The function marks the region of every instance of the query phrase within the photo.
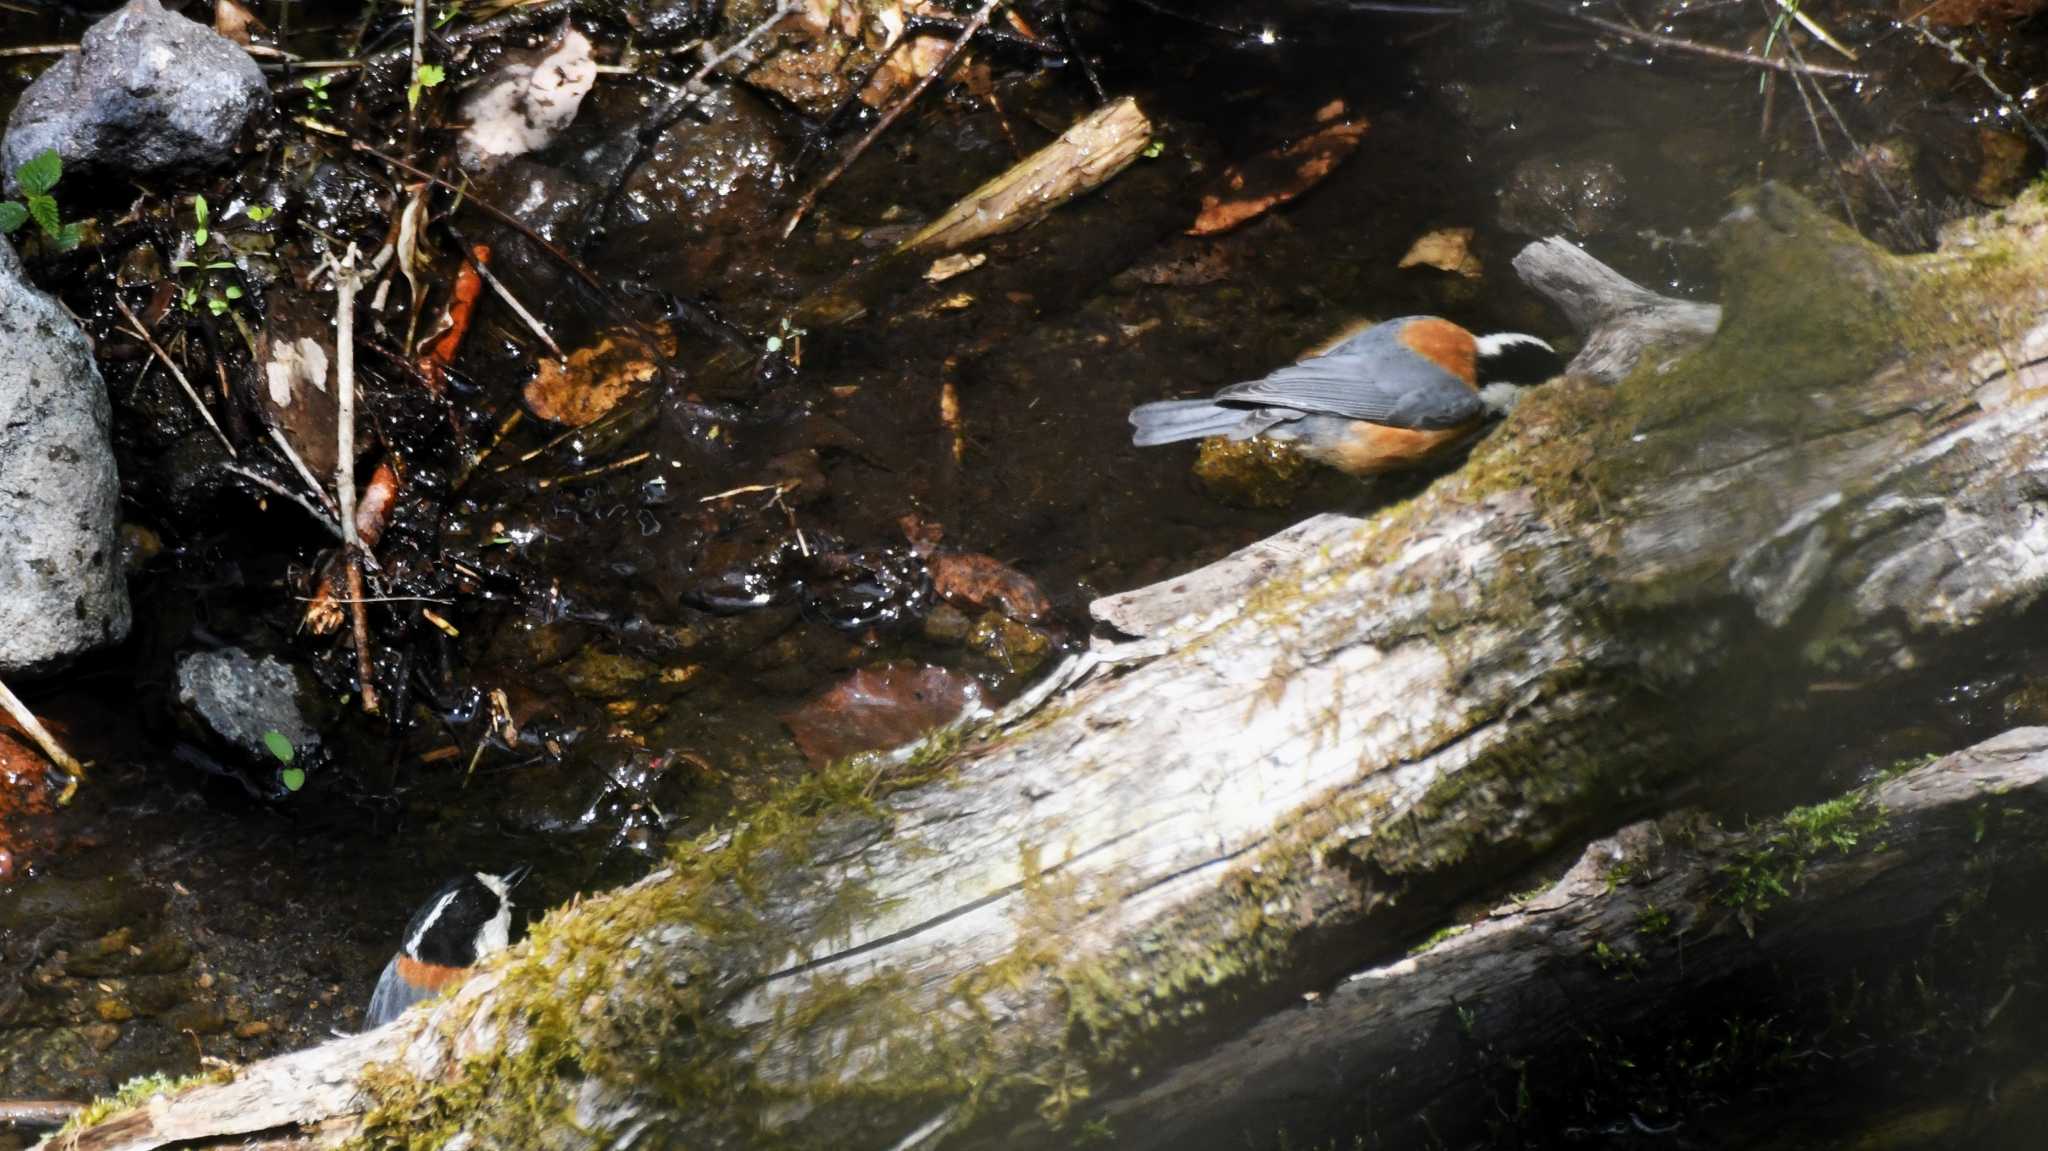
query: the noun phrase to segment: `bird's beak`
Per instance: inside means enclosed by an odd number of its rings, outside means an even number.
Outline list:
[[[530,874],[532,867],[528,864],[520,864],[511,868],[499,877],[508,890],[515,888]]]

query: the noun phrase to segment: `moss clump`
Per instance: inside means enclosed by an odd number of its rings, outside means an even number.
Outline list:
[[[1747,925],[1755,914],[1768,909],[1774,901],[1788,896],[1814,860],[1829,851],[1845,855],[1886,826],[1889,814],[1860,790],[1822,803],[1793,809],[1753,834],[1754,845],[1720,870],[1723,882],[1716,900],[1741,912]]]
[[[130,1079],[116,1090],[114,1094],[95,1099],[75,1113],[51,1139],[51,1146],[61,1146],[64,1135],[100,1124],[116,1114],[144,1105],[159,1095],[174,1095],[197,1085],[232,1082],[234,1075],[232,1070],[222,1069],[181,1077],[158,1074]]]
[[[1287,446],[1260,438],[1241,440],[1213,437],[1202,441],[1192,471],[1210,493],[1223,501],[1252,508],[1275,508],[1289,505],[1310,481],[1316,465]]]
[[[1645,437],[1644,462],[1670,463],[1669,453],[1687,451],[1715,430],[1752,423],[1776,434],[1826,432],[1826,392],[1863,383],[1903,350],[1897,301],[1906,280],[1900,263],[1798,195],[1775,185],[1766,185],[1740,202],[1717,233],[1724,316],[1718,333],[1705,345],[1667,367],[1648,361],[1617,388],[1619,422],[1610,430],[1610,448],[1620,450],[1637,436]]]

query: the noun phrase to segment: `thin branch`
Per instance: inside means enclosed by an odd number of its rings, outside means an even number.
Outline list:
[[[119,296],[115,295],[113,299],[117,308],[130,324],[132,334],[141,339],[158,360],[163,364],[183,390],[205,423],[219,440],[231,459],[239,460],[238,453],[182,370],[154,339],[132,310]]]
[[[751,28],[741,39],[708,59],[682,86],[687,89],[697,86],[715,70],[729,60],[748,50],[785,18],[799,9],[802,5],[801,0],[782,0],[770,14]]]
[[[379,711],[368,629],[362,573],[362,543],[356,526],[355,433],[354,308],[359,283],[355,271],[356,248],[352,243],[335,270],[336,297],[337,435],[336,487],[350,596],[350,610],[357,660],[361,706],[368,715]]]
[[[1972,71],[1978,79],[2001,103],[2001,113],[2009,109],[2043,150],[2048,150],[2048,137],[2027,116],[2017,100],[2006,93],[1990,76],[1981,58],[1971,58],[1962,52],[1959,41],[1946,40],[1934,34],[1923,15],[1911,25],[1922,39],[1946,50],[1952,61]]]
[[[468,261],[485,284],[515,313],[558,360],[566,360],[566,355],[541,321],[521,303],[505,284],[491,271],[485,262],[475,258],[474,250],[467,239],[450,224],[446,224],[448,231],[464,251],[464,259]]]
[[[330,517],[338,517],[338,510],[326,491],[280,429],[273,425],[269,429],[269,434],[278,448],[326,511]]]
[[[941,76],[949,74],[976,34],[987,25],[994,12],[1006,0],[985,0],[937,66],[925,74],[905,97],[890,108],[867,134],[819,181],[802,197],[783,227],[781,234],[785,239],[792,234],[823,193],[833,185]]]
[[[293,503],[302,508],[338,539],[345,539],[344,534],[335,519],[306,497],[289,489],[261,474],[238,464],[222,465],[229,472],[252,482],[272,493]]]
[[[1738,63],[1779,72],[1842,79],[1861,80],[1870,78],[1868,72],[1811,63],[1802,65],[1790,60],[1762,56],[1640,29],[1572,9],[1561,8],[1542,0],[1519,0],[1525,5],[1549,15],[1582,23],[1628,39],[1725,62]]]
[[[27,707],[4,683],[0,681],[0,711],[4,711],[35,743],[49,760],[67,777],[57,800],[59,805],[68,804],[75,794],[79,783],[86,777],[86,767],[63,748]]]

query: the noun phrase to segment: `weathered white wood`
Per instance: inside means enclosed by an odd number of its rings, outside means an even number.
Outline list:
[[[1217,982],[1284,994],[1317,986],[1320,968],[1363,959],[1360,924],[1382,922],[1388,886],[1483,881],[1491,869],[1599,827],[1601,788],[1653,791],[1759,721],[1743,708],[1692,714],[1700,687],[1756,679],[1761,652],[1792,691],[1805,679],[1871,677],[1913,659],[1916,637],[1995,625],[2048,590],[2048,393],[2029,390],[2034,376],[1988,382],[1925,360],[1797,400],[1825,411],[1831,434],[1811,437],[1800,420],[1725,420],[1694,430],[1674,468],[1646,469],[1595,518],[1573,516],[1554,491],[1483,484],[1475,477],[1576,433],[1524,405],[1472,464],[1399,509],[1328,532],[1251,592],[1145,619],[1146,639],[1088,654],[956,754],[943,780],[875,796],[873,807],[820,818],[804,837],[746,854],[746,839],[558,915],[547,948],[519,947],[453,1001],[400,1020],[397,1034],[300,1054],[330,1085],[348,1082],[375,1053],[429,1081],[491,1074],[537,1043],[560,1044],[587,1073],[556,1072],[551,1146],[796,1144],[876,1147],[943,1142],[996,1105],[1068,1100],[1084,1072],[1097,1098],[1126,1081],[1097,1061],[1124,1028],[1168,1035]],[[229,1111],[237,1134],[259,1119],[349,1121],[366,1107],[335,1090],[266,1111],[205,1087],[164,1105],[150,1127],[198,1140]],[[721,921],[753,924],[744,934],[632,919],[635,908],[681,906],[723,857],[746,878],[712,882]],[[558,1036],[536,1036],[515,990],[535,976],[588,988]],[[1814,219],[1770,193],[1732,227],[1775,230],[1764,241],[1811,239]],[[731,1082],[705,1097],[665,1094],[664,1069],[703,1058]],[[480,1146],[506,1142],[507,1109],[470,1107],[455,1120]],[[907,1080],[893,1035],[945,1057]],[[2027,300],[2034,347],[2048,303]],[[1823,622],[1800,610],[1822,596],[1837,607]],[[92,1133],[92,1147],[156,1146]],[[1553,396],[1589,398],[1592,385],[1563,383]],[[1830,655],[1808,667],[1801,654],[1821,639]],[[857,889],[861,914],[846,918],[844,894]]]
[[[1683,838],[1647,821],[1589,845],[1571,871],[1542,894],[1495,909],[1489,918],[1417,955],[1357,972],[1328,994],[1282,1011],[1099,1111],[1124,1148],[1207,1146],[1214,1131],[1256,1115],[1267,1132],[1289,1130],[1305,1146],[1333,1133],[1315,1130],[1345,1109],[1328,1101],[1370,1100],[1373,1127],[1388,1146],[1455,1140],[1485,1119],[1456,1108],[1432,1109],[1471,1068],[1455,1051],[1489,1045],[1533,1053],[1582,1030],[1589,1019],[1628,1021],[1667,1005],[1691,986],[1828,952],[1843,967],[1871,957],[1868,947],[1927,923],[1965,888],[2037,875],[2030,848],[1985,834],[1981,805],[1994,796],[2006,814],[2048,814],[2048,728],[2017,729],[1884,782],[1866,794],[1885,822],[1854,851],[1815,853],[1786,897],[1753,919],[1723,899],[1726,866],[1757,850],[1773,826],[1733,834],[1689,818]],[[1595,959],[1600,943],[1628,967],[1624,979]],[[1645,914],[1655,911],[1664,926],[1645,932]]]

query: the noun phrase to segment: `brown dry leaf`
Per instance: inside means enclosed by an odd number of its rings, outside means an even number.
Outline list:
[[[987,261],[986,253],[957,253],[936,259],[925,272],[924,277],[928,282],[937,284],[977,268]]]
[[[244,47],[251,45],[253,36],[257,34],[268,35],[268,30],[247,7],[233,0],[214,0],[213,19],[214,32]]]
[[[1480,278],[1483,270],[1480,260],[1470,249],[1476,233],[1472,227],[1439,229],[1429,232],[1418,238],[1399,262],[1398,268],[1424,266],[1438,269],[1474,279]]]
[[[263,323],[256,340],[257,369],[256,398],[269,423],[279,430],[314,476],[331,476],[336,468],[337,439],[333,326],[321,303],[291,288],[273,289],[266,294]]]
[[[584,427],[604,415],[641,385],[653,379],[660,371],[655,351],[633,334],[617,332],[602,337],[596,345],[575,350],[565,362],[549,359],[542,360],[534,378],[523,389],[527,409],[541,419],[572,427]]]
[[[1302,139],[1225,171],[1218,191],[1204,195],[1200,213],[1187,234],[1201,236],[1229,231],[1301,196],[1324,180],[1354,151],[1370,126],[1364,117],[1345,119],[1341,102],[1320,109],[1316,120],[1324,125]]]
[[[1037,622],[1050,615],[1052,604],[1032,578],[987,555],[947,551],[928,556],[927,563],[935,591],[943,598],[956,604],[997,611],[1009,618],[1024,622]]]
[[[1061,205],[1104,184],[1135,160],[1151,142],[1152,125],[1133,99],[1127,97],[1108,104],[1075,124],[1057,139],[966,196],[897,250],[953,250],[992,236],[1019,230],[1037,222]]]
[[[886,750],[911,742],[930,729],[952,722],[982,703],[981,685],[972,677],[939,667],[898,664],[859,669],[820,695],[782,717],[806,757],[816,766],[862,751]]]

